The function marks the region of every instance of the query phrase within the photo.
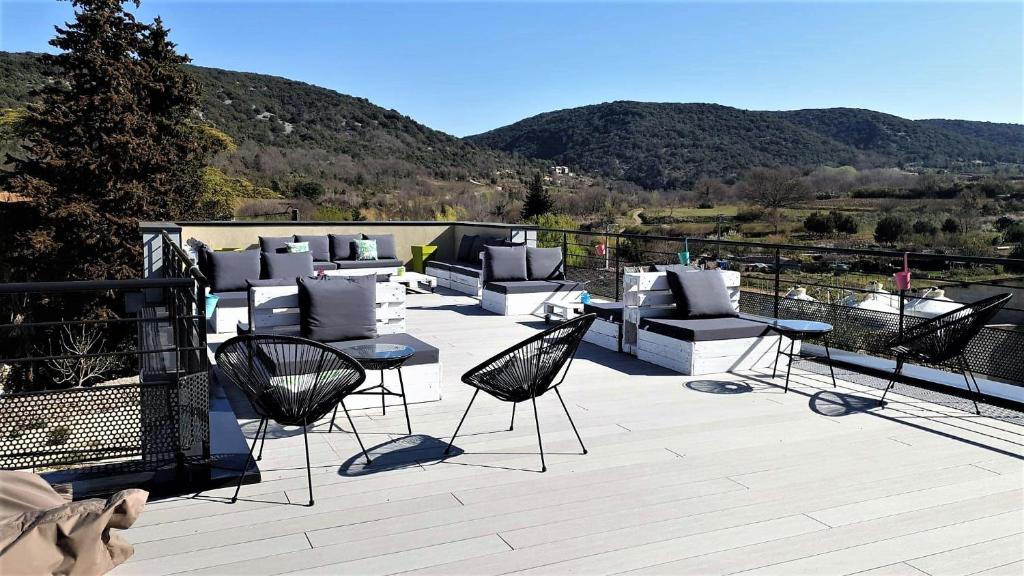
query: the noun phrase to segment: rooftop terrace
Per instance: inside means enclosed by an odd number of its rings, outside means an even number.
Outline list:
[[[833,390],[826,368],[805,361],[796,366],[788,393],[783,393],[782,380],[760,372],[688,377],[584,343],[562,389],[589,453],[584,456],[554,396],[537,401],[549,471],[540,474],[534,420],[525,413],[508,432],[509,406],[482,395],[472,408],[449,458],[441,454],[472,392],[458,380],[465,370],[544,326],[536,317],[500,317],[481,311],[476,299],[441,291],[408,296],[408,332],[442,349],[443,400],[410,406],[414,436],[406,436],[402,410],[353,412],[375,464],[363,467],[355,437],[321,423],[309,437],[317,504],[308,508],[302,432],[272,424],[260,466],[262,482],[243,486],[238,503],[229,504],[233,487],[151,502],[137,524],[124,534],[137,553],[114,574],[432,573],[436,574],[573,573],[727,574],[749,572],[777,574],[1020,574],[1024,568],[1024,506],[1021,415],[985,405],[976,417],[968,400],[936,401],[915,388],[898,385],[883,411],[876,403],[885,382],[837,368],[839,387]],[[231,399],[243,430],[251,438],[258,423],[240,397]]]

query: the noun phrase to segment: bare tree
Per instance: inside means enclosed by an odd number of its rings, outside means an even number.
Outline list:
[[[743,181],[743,195],[750,202],[765,209],[771,217],[776,234],[778,233],[782,210],[800,203],[809,197],[808,189],[800,179],[800,173],[794,168],[755,168],[749,172]]]
[[[720,180],[707,177],[700,177],[694,185],[694,191],[698,208],[711,208],[720,203],[725,192],[725,187]]]
[[[80,331],[76,331],[70,326],[64,326],[61,331],[60,350],[55,352],[51,349],[50,355],[62,357],[47,361],[47,366],[52,372],[53,381],[65,387],[83,386],[106,375],[118,365],[117,359],[109,356],[89,356],[103,352],[106,341],[97,330],[81,326]]]

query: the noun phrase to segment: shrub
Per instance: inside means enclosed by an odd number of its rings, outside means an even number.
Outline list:
[[[919,234],[933,236],[938,233],[938,227],[933,222],[926,220],[916,220],[913,225],[913,230],[915,234]]]
[[[945,219],[941,227],[942,231],[948,234],[956,234],[961,232],[961,228],[959,222],[955,219],[950,217]]]
[[[322,197],[326,192],[325,188],[320,182],[314,181],[306,181],[296,184],[293,188],[293,195],[297,197],[308,199],[308,200],[315,201]]]
[[[823,234],[832,234],[835,230],[835,223],[830,214],[826,214],[816,211],[806,217],[803,224],[804,228],[809,232]]]
[[[765,214],[765,210],[763,208],[755,206],[745,206],[738,209],[735,220],[741,222],[751,222],[759,220],[763,218]]]
[[[1017,222],[1006,228],[1003,234],[1003,240],[1007,242],[1018,243],[1024,243],[1024,222]]]
[[[899,241],[906,236],[910,228],[907,221],[901,216],[890,215],[882,218],[876,225],[874,236],[875,240],[882,243],[890,243]]]
[[[859,229],[859,223],[854,216],[834,210],[830,212],[830,217],[833,219],[835,228],[837,232],[849,234],[856,234]]]

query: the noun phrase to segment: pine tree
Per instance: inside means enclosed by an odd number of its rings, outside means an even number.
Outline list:
[[[27,143],[18,157],[8,157],[14,168],[4,187],[9,191],[30,198],[30,216],[17,223],[16,276],[39,281],[138,277],[141,269],[142,249],[137,223],[141,220],[170,220],[200,216],[201,170],[214,148],[194,121],[199,105],[199,87],[184,67],[190,58],[177,53],[159,17],[151,24],[139,23],[118,0],[72,0],[76,18],[49,43],[62,52],[42,57],[58,80],[43,87],[18,128]]]
[[[549,213],[555,205],[543,183],[543,179],[540,173],[536,173],[528,189],[521,212],[521,218],[524,220],[530,220]]]

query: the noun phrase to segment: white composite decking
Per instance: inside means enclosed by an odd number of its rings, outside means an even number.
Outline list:
[[[239,503],[228,504],[231,488],[150,503],[135,526],[122,534],[135,545],[135,556],[114,574],[632,574],[727,574],[1016,575],[1024,574],[1024,508],[1022,427],[893,394],[885,411],[870,406],[880,391],[842,381],[836,395],[826,377],[795,370],[789,394],[765,373],[690,378],[584,343],[562,390],[590,453],[583,456],[554,394],[537,400],[549,471],[540,474],[535,428],[530,404],[520,404],[514,431],[507,431],[511,406],[480,394],[455,444],[465,453],[439,459],[472,393],[458,378],[465,370],[537,330],[537,319],[500,317],[481,312],[474,299],[448,294],[409,295],[408,332],[440,348],[445,372],[442,401],[411,407],[414,438],[401,440],[405,424],[401,409],[362,411],[355,422],[373,455],[381,454],[376,471],[361,468],[354,436],[319,425],[310,438],[316,506],[308,508],[302,434],[272,425],[261,464],[263,483],[243,486]],[[244,430],[251,436],[257,423],[244,420]]]

